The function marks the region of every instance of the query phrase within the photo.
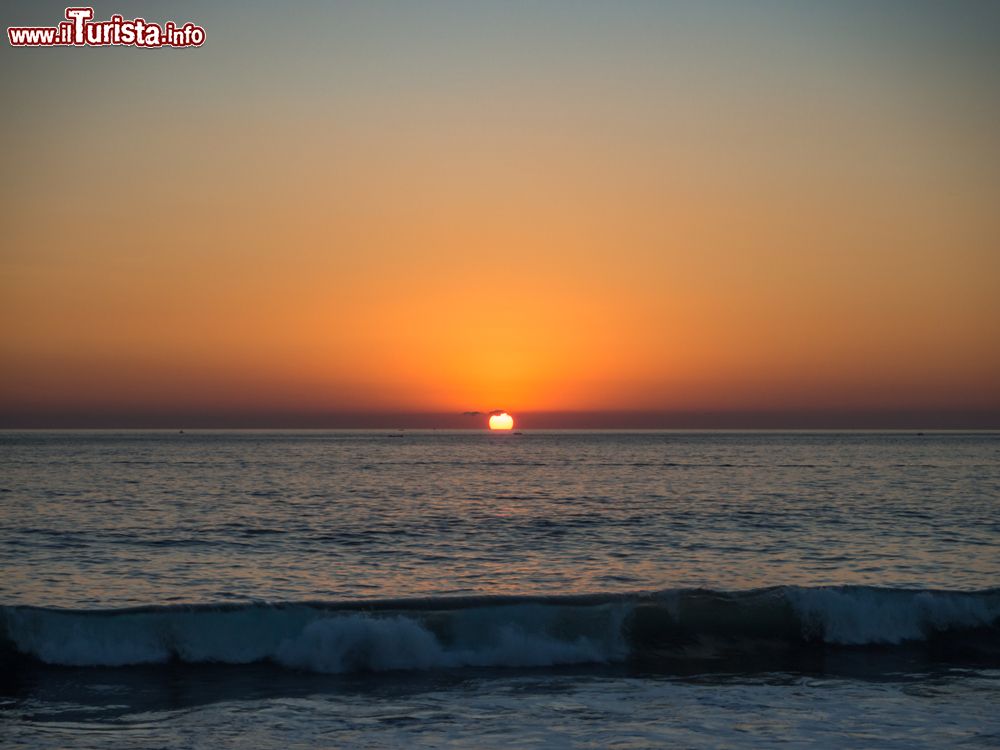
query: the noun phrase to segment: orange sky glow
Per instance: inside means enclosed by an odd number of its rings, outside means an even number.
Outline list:
[[[146,8],[150,17],[197,17],[209,36],[200,50],[2,49],[4,166],[0,180],[0,426],[94,426],[174,424],[174,414],[218,426],[325,424],[317,415],[453,414],[502,408],[514,415],[547,414],[544,425],[588,426],[563,414],[626,414],[592,421],[603,426],[647,425],[626,415],[680,413],[757,414],[833,413],[960,414],[948,426],[1000,426],[1000,88],[1000,54],[981,28],[997,28],[995,11],[972,4],[985,18],[920,4],[906,22],[858,3],[823,11],[742,4],[429,4],[420,11],[380,3],[300,9],[293,22],[275,7],[251,4],[239,19],[184,3]],[[17,2],[4,8],[6,24],[58,21],[64,6]],[[321,39],[295,37],[303,23],[329,29]],[[273,36],[257,45],[252,30],[266,26]]]

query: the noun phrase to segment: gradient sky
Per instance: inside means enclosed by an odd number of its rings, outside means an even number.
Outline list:
[[[987,2],[775,2],[760,2],[246,3],[98,3],[95,14],[197,22],[208,31],[205,46],[197,50],[0,49],[0,135],[0,425],[127,424],[196,417],[206,424],[366,424],[366,416],[504,409],[516,414],[586,412],[603,426],[649,425],[640,414],[683,413],[768,414],[937,414],[951,426],[1000,426],[1000,6]],[[55,24],[66,5],[17,1],[2,6],[3,25]]]

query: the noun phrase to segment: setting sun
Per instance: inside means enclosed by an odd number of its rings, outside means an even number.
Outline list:
[[[513,418],[505,412],[504,412],[490,416],[489,421],[489,426],[490,430],[497,430],[502,431],[511,430],[513,426]]]

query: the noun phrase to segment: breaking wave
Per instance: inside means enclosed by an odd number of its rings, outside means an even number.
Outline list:
[[[1000,589],[971,592],[891,589],[851,586],[814,588],[780,587],[739,592],[680,590],[624,595],[446,598],[327,603],[171,606],[108,610],[63,610],[16,606],[0,607],[1,660],[26,659],[64,666],[119,666],[173,662],[243,664],[269,662],[293,669],[327,673],[478,667],[535,667],[576,664],[654,661],[658,658],[703,659],[780,649],[933,648],[937,655],[956,649],[969,653],[1000,656]]]

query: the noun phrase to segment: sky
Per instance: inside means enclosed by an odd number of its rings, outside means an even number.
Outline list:
[[[525,426],[606,427],[1000,427],[1000,5],[988,2],[549,2],[97,3],[94,16],[198,22],[208,37],[198,49],[0,48],[0,427],[229,426],[481,426],[462,412],[507,409]],[[66,6],[47,2],[8,2],[0,11],[4,26],[57,24]]]

